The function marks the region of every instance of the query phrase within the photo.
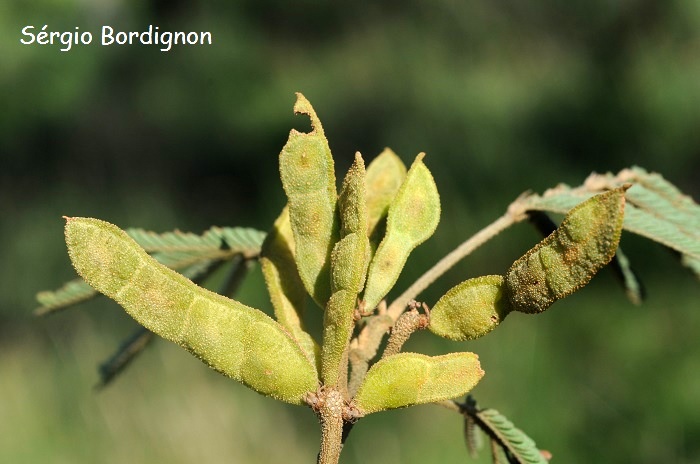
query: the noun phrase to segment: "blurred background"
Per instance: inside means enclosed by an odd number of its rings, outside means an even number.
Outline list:
[[[560,182],[578,186],[591,171],[604,172],[635,165],[659,172],[695,199],[700,198],[700,2],[689,0],[569,1],[520,2],[505,0],[362,2],[349,5],[304,1],[20,1],[0,3],[0,259],[0,463],[224,463],[315,462],[320,431],[311,410],[275,403],[217,374],[174,345],[158,340],[111,386],[96,393],[97,367],[137,325],[111,301],[96,300],[43,319],[32,318],[36,291],[55,288],[74,277],[63,243],[61,215],[94,216],[124,227],[201,232],[211,225],[268,228],[286,201],[278,177],[277,156],[291,128],[308,129],[308,122],[292,115],[295,90],[307,95],[322,121],[341,174],[359,149],[368,161],[389,145],[408,163],[422,150],[443,197],[443,222],[432,239],[414,252],[396,289],[400,291],[440,257],[500,215],[511,201],[528,188],[539,192]],[[623,233],[622,244],[648,290],[648,300],[634,307],[606,269],[585,289],[538,316],[512,315],[498,330],[476,342],[452,343],[423,332],[412,338],[408,349],[434,355],[462,349],[478,352],[487,375],[473,393],[482,405],[499,409],[554,455],[554,462],[692,463],[700,460],[700,285],[667,249],[638,237]],[[367,417],[354,429],[340,461],[346,463],[468,463],[459,416],[435,406],[422,406]],[[501,235],[454,268],[422,296],[430,305],[456,282],[479,275],[502,272],[541,237],[525,223]],[[211,31],[212,46],[176,47],[166,54],[153,46],[98,46],[102,24],[126,31],[144,31],[150,24],[171,31]],[[92,31],[94,43],[61,53],[56,46],[20,45],[22,27],[46,25],[52,31]],[[257,268],[241,289],[240,300],[265,310],[270,309]]]

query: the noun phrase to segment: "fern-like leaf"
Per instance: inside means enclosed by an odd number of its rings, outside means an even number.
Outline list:
[[[482,409],[484,410],[474,411],[475,422],[494,440],[498,442],[504,450],[509,460],[521,464],[547,464],[547,460],[542,455],[532,439],[519,429],[514,426],[509,420],[495,409]]]
[[[469,455],[473,459],[477,458],[479,451],[483,445],[481,433],[473,417],[469,415],[464,415],[464,435],[465,441]]]
[[[573,189],[563,184],[540,195],[531,195],[520,200],[527,209],[565,213],[586,198],[625,183],[635,184],[626,192],[627,203],[625,210],[624,229],[662,244],[680,253],[683,263],[687,265],[700,277],[698,270],[700,258],[700,207],[688,196],[684,194],[658,174],[648,172],[641,168],[625,169],[616,175],[608,174],[593,174],[579,187]]]
[[[81,279],[75,279],[68,282],[57,290],[40,292],[35,296],[40,306],[34,310],[34,316],[44,316],[66,308],[89,300],[101,295]],[[195,280],[209,273],[210,269],[216,264],[217,260],[200,256],[198,261],[194,255],[183,256],[181,253],[175,254],[162,253],[164,254],[154,254],[154,258],[171,268],[177,270],[190,280]]]
[[[249,228],[229,228],[213,227],[201,235],[177,231],[162,233],[157,233],[134,228],[128,229],[127,233],[149,253],[161,252],[172,253],[178,252],[198,255],[216,250],[226,250],[232,254],[241,254],[248,258],[257,256],[265,236],[264,232]]]
[[[615,273],[625,290],[628,298],[634,305],[641,305],[645,297],[645,290],[643,285],[637,274],[631,266],[631,264],[627,256],[619,246],[614,257],[610,264],[609,264]]]
[[[686,266],[690,268],[696,275],[699,279],[700,277],[700,259],[695,259],[690,257],[686,255],[682,257],[682,263]]]
[[[81,279],[76,279],[68,282],[58,289],[53,291],[44,291],[37,293],[36,298],[40,305],[33,313],[37,316],[42,316],[60,309],[77,304],[95,297],[98,293],[91,287]]]

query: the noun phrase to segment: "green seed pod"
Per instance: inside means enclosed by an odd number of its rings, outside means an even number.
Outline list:
[[[358,295],[363,287],[368,264],[369,242],[367,235],[367,219],[365,181],[366,176],[364,164],[361,155],[357,152],[355,160],[344,180],[338,202],[341,225],[341,240],[335,244],[331,257],[331,285],[333,293],[326,307],[324,315],[324,327],[322,349],[321,378],[325,385],[337,385],[340,377],[341,363],[354,326],[354,311]]]
[[[372,237],[380,221],[386,217],[389,206],[403,182],[406,176],[407,169],[399,157],[390,148],[385,148],[382,153],[375,158],[368,166],[366,179],[367,191],[368,231],[368,236]]]
[[[545,310],[558,299],[564,298],[587,284],[594,275],[613,258],[619,242],[624,218],[625,190],[630,186],[623,186],[591,198],[579,204],[568,213],[558,229],[513,263],[506,275],[506,284],[513,309],[527,313],[538,313]]]
[[[497,275],[490,275],[469,279],[455,286],[439,299],[430,312],[430,322],[429,329],[434,333],[442,337],[454,340],[470,340],[479,338],[492,330],[513,310],[506,295],[503,276]]]
[[[473,388],[484,375],[476,354],[465,352],[432,357],[414,353],[400,353],[383,359],[372,366],[354,399],[356,407],[365,415],[374,412],[445,400],[464,395]]]
[[[371,261],[364,296],[366,309],[374,308],[386,296],[397,280],[412,250],[430,237],[436,229],[440,215],[440,199],[432,175],[422,161],[424,154],[420,153],[407,173],[404,182],[389,206],[386,233]]]
[[[291,131],[287,142],[280,154],[280,172],[283,186],[288,198],[291,225],[296,249],[296,261],[300,276],[307,291],[320,306],[324,308],[330,294],[329,269],[332,246],[338,240],[338,227],[336,215],[336,196],[334,166],[332,156],[320,122],[311,105],[302,94],[297,93],[297,101],[294,107],[294,112],[308,115],[311,120],[312,131],[308,133],[301,133],[295,130]]]
[[[285,207],[262,244],[260,262],[277,321],[288,330],[298,342],[309,359],[315,365],[319,359],[320,348],[313,338],[304,329],[301,319],[306,303],[307,295],[298,273],[294,256],[294,245],[288,208]]]
[[[316,369],[304,354],[298,344],[283,327],[260,311],[199,287],[183,276],[157,262],[120,228],[103,221],[87,218],[67,218],[65,233],[70,258],[79,275],[92,287],[119,303],[132,317],[149,330],[185,348],[217,371],[243,383],[257,392],[293,404],[301,404],[306,393],[318,389]]]

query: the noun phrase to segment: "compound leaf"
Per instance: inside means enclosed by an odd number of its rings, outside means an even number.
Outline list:
[[[504,416],[495,409],[483,409],[474,413],[475,421],[483,430],[500,444],[517,463],[522,464],[546,464],[548,462],[540,452],[534,441],[521,430],[517,428]]]
[[[523,200],[525,207],[529,209],[565,213],[584,199],[608,189],[615,188],[625,183],[634,183],[626,193],[627,202],[625,209],[624,229],[662,244],[680,253],[682,263],[688,265],[699,278],[698,266],[691,265],[700,259],[700,206],[659,174],[650,172],[638,167],[621,170],[617,175],[607,174],[592,174],[581,187],[573,188],[563,185],[549,190],[542,195],[531,195]]]
[[[36,298],[41,306],[34,311],[34,315],[42,316],[55,311],[55,310],[71,306],[90,299],[96,296],[97,292],[90,286],[81,279],[75,279],[68,282],[58,289],[53,291],[44,291],[37,293]]]
[[[175,231],[162,233],[158,233],[137,228],[126,229],[127,234],[149,253],[162,252],[189,252],[197,254],[218,250],[225,251],[231,254],[241,254],[246,257],[254,257],[258,255],[266,233],[250,228],[212,227],[201,235],[185,232]]]

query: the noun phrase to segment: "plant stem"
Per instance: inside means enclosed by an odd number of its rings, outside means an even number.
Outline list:
[[[476,249],[495,236],[512,225],[523,220],[526,217],[524,213],[516,212],[517,208],[512,208],[518,204],[518,200],[516,200],[505,214],[489,225],[484,228],[464,242],[451,252],[444,257],[430,269],[420,277],[402,294],[389,306],[388,311],[389,316],[394,320],[404,311],[408,302],[415,298],[431,284],[462,259],[470,254]]]
[[[480,246],[507,228],[525,219],[527,206],[526,202],[527,194],[523,194],[508,207],[506,213],[468,239],[443,258],[425,273],[390,305],[388,309],[381,309],[384,303],[380,303],[379,314],[371,317],[359,334],[350,342],[349,361],[352,367],[350,378],[349,391],[351,398],[356,393],[368,369],[369,361],[374,358],[384,335],[393,325],[406,308],[409,301],[414,299],[432,283],[449,269]]]
[[[415,308],[401,314],[392,328],[387,344],[382,355],[382,359],[400,352],[405,342],[409,339],[410,335],[418,330],[426,328],[429,323],[429,318],[425,315],[421,315],[415,307],[416,306],[415,302],[411,302]]]
[[[320,450],[318,457],[318,464],[337,464],[343,444],[343,418],[342,414],[344,405],[343,397],[341,393],[334,389],[327,389],[322,399],[322,404],[318,412],[320,420],[322,434]]]

